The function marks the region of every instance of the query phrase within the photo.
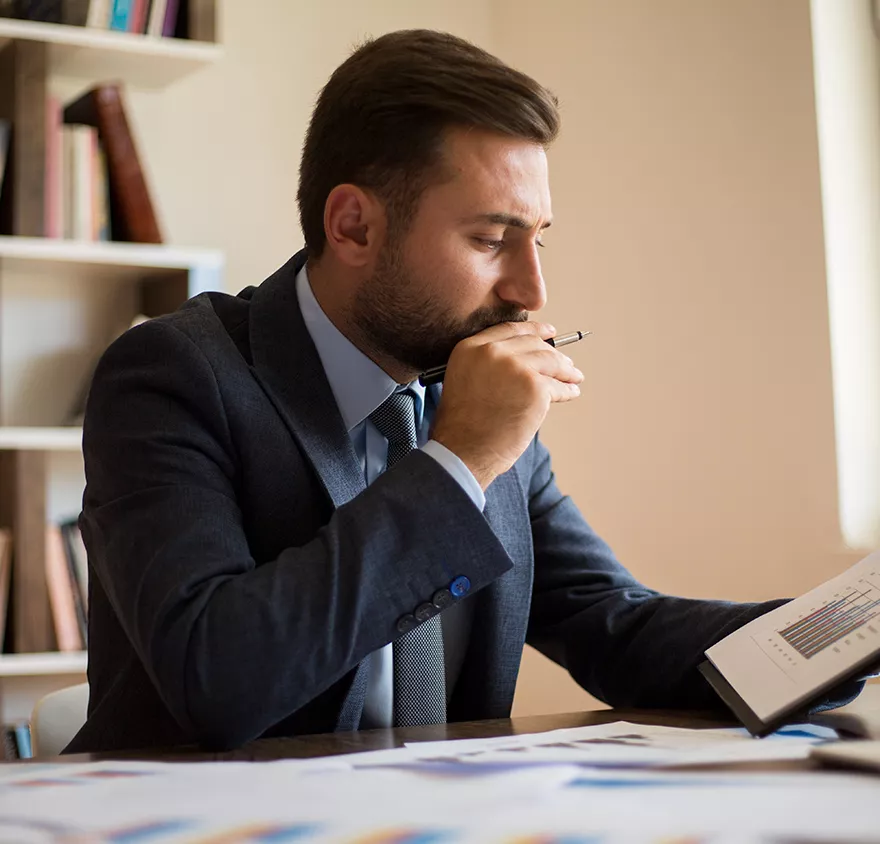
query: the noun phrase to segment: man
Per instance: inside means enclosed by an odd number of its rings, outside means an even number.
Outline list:
[[[81,523],[92,569],[88,721],[68,749],[90,751],[188,743],[227,748],[261,736],[508,716],[525,641],[567,668],[583,687],[613,705],[703,708],[720,704],[696,669],[706,647],[779,602],[755,606],[662,596],[636,582],[555,485],[549,454],[536,435],[550,404],[576,399],[583,376],[566,355],[544,342],[556,329],[527,319],[546,302],[538,252],[552,217],[545,152],[559,130],[556,101],[541,85],[466,42],[438,32],[396,32],[365,44],[337,69],[320,95],[305,141],[298,198],[307,248],[259,286],[233,296],[210,293],[126,333],[104,355],[93,382],[83,435],[87,480]],[[420,388],[418,372],[449,360],[444,387]]]

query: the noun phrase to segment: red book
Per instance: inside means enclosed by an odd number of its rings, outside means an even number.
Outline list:
[[[82,124],[97,127],[101,144],[106,155],[110,198],[112,235],[114,240],[147,243],[162,243],[162,238],[151,197],[126,115],[120,86],[115,84],[97,86],[64,109],[64,122],[71,124]]]
[[[148,4],[148,0],[134,0],[134,4],[129,19],[128,31],[134,33],[142,34],[145,32]]]

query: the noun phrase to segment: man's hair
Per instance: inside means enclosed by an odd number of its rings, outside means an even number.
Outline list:
[[[320,94],[308,128],[301,161],[298,197],[301,224],[309,256],[318,259],[325,248],[324,211],[327,198],[335,186],[349,183],[374,192],[386,205],[390,232],[404,231],[425,188],[443,179],[442,149],[445,132],[454,127],[482,129],[548,146],[557,135],[560,123],[556,97],[533,79],[465,40],[446,33],[424,30],[396,31],[364,43],[334,72]]]

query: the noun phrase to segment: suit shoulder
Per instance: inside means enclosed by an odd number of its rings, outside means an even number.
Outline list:
[[[162,349],[175,348],[179,351],[187,347],[209,359],[221,356],[227,359],[234,350],[250,364],[248,333],[250,300],[254,288],[248,288],[237,295],[216,292],[202,293],[188,300],[174,312],[153,318],[127,331],[110,346],[107,352],[142,352],[152,357],[153,353],[161,355]]]

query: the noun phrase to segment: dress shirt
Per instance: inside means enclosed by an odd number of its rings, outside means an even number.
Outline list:
[[[428,431],[436,409],[430,396],[417,380],[408,385],[399,385],[340,332],[322,310],[312,291],[305,266],[296,277],[296,292],[306,327],[315,346],[368,485],[386,469],[388,442],[367,417],[396,390],[409,389],[415,396],[415,408],[419,447],[440,463],[461,486],[481,511],[485,505],[485,495],[473,475],[458,457],[438,442],[428,439]],[[390,644],[370,655],[368,682],[361,725],[365,728],[392,726],[393,710],[393,656]],[[465,655],[472,622],[471,605],[466,599],[446,609],[441,616],[443,634],[447,698],[451,695]]]

